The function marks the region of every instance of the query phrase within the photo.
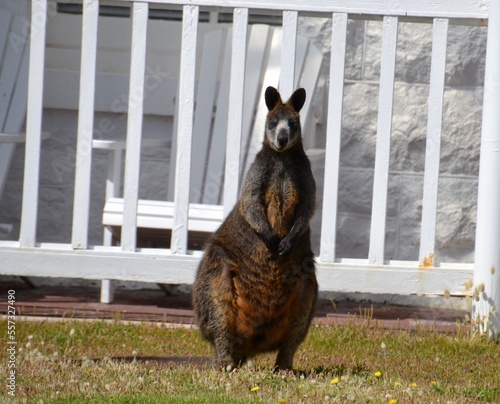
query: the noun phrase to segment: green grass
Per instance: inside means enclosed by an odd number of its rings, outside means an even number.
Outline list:
[[[306,340],[295,356],[295,374],[275,374],[271,371],[275,355],[264,355],[256,358],[251,365],[230,373],[221,372],[211,368],[207,360],[211,353],[210,346],[203,341],[196,330],[168,327],[151,323],[125,324],[118,322],[41,322],[18,321],[16,325],[17,355],[15,401],[62,403],[265,403],[368,402],[379,403],[438,402],[447,403],[500,402],[500,346],[484,337],[464,331],[448,335],[427,331],[393,331],[371,326],[313,326]],[[6,349],[1,349],[0,356],[1,394],[4,394],[8,359]],[[7,341],[7,321],[0,320],[0,335]],[[200,359],[199,363],[186,363],[185,357]],[[176,359],[183,363],[173,364],[166,359]],[[130,357],[128,361],[116,358]]]

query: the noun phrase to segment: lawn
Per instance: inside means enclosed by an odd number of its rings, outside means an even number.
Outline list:
[[[15,328],[15,397],[11,397],[13,402],[56,403],[248,403],[258,402],[271,403],[367,402],[380,403],[438,403],[500,402],[500,346],[465,329],[453,334],[424,331],[413,332],[383,329],[367,319],[367,325],[312,326],[308,336],[295,357],[296,372],[292,374],[273,374],[272,369],[274,355],[265,355],[257,358],[249,365],[228,374],[211,368],[208,358],[211,354],[210,346],[203,341],[195,329],[169,328],[166,324],[89,321],[40,322],[17,320]],[[7,380],[10,353],[3,348],[0,355],[1,395],[8,393]],[[0,322],[0,333],[7,342],[8,322],[3,318]]]

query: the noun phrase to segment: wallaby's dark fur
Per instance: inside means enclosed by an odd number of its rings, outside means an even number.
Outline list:
[[[267,87],[265,99],[268,110],[263,145],[246,175],[240,200],[209,242],[198,270],[193,290],[193,303],[196,321],[204,338],[214,346],[216,365],[225,369],[237,367],[258,353],[277,350],[276,369],[292,370],[294,354],[306,335],[312,319],[317,297],[317,285],[313,255],[311,250],[309,222],[315,209],[315,184],[309,161],[303,149],[299,112],[305,101],[305,89],[297,89],[287,102],[283,103],[277,89]]]

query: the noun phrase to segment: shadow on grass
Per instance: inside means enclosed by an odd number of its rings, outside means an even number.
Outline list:
[[[139,362],[143,363],[150,362],[154,362],[160,365],[169,366],[175,365],[176,366],[192,366],[203,367],[212,365],[213,361],[212,357],[194,356],[164,356],[166,357],[158,356],[124,356],[120,357],[116,357],[106,358],[108,360],[125,363]],[[92,361],[97,363],[105,359],[103,358],[94,358]]]

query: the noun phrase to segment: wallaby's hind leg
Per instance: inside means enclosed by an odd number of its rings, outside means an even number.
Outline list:
[[[231,337],[227,336],[221,336],[214,341],[215,355],[215,365],[223,370],[230,371],[243,365],[247,360],[247,356],[241,353],[234,353],[234,345]]]
[[[219,336],[214,340],[215,356],[215,366],[224,370],[230,371],[238,366],[234,360],[231,353],[232,350],[230,340],[225,336]]]
[[[286,339],[282,342],[281,347],[278,352],[275,364],[275,371],[284,370],[292,370],[294,356],[299,346],[303,341],[307,335],[310,324],[314,314],[317,297],[317,284],[315,278],[314,281],[306,280],[303,295],[306,299],[301,301],[302,308],[296,312],[293,320],[291,330]]]

